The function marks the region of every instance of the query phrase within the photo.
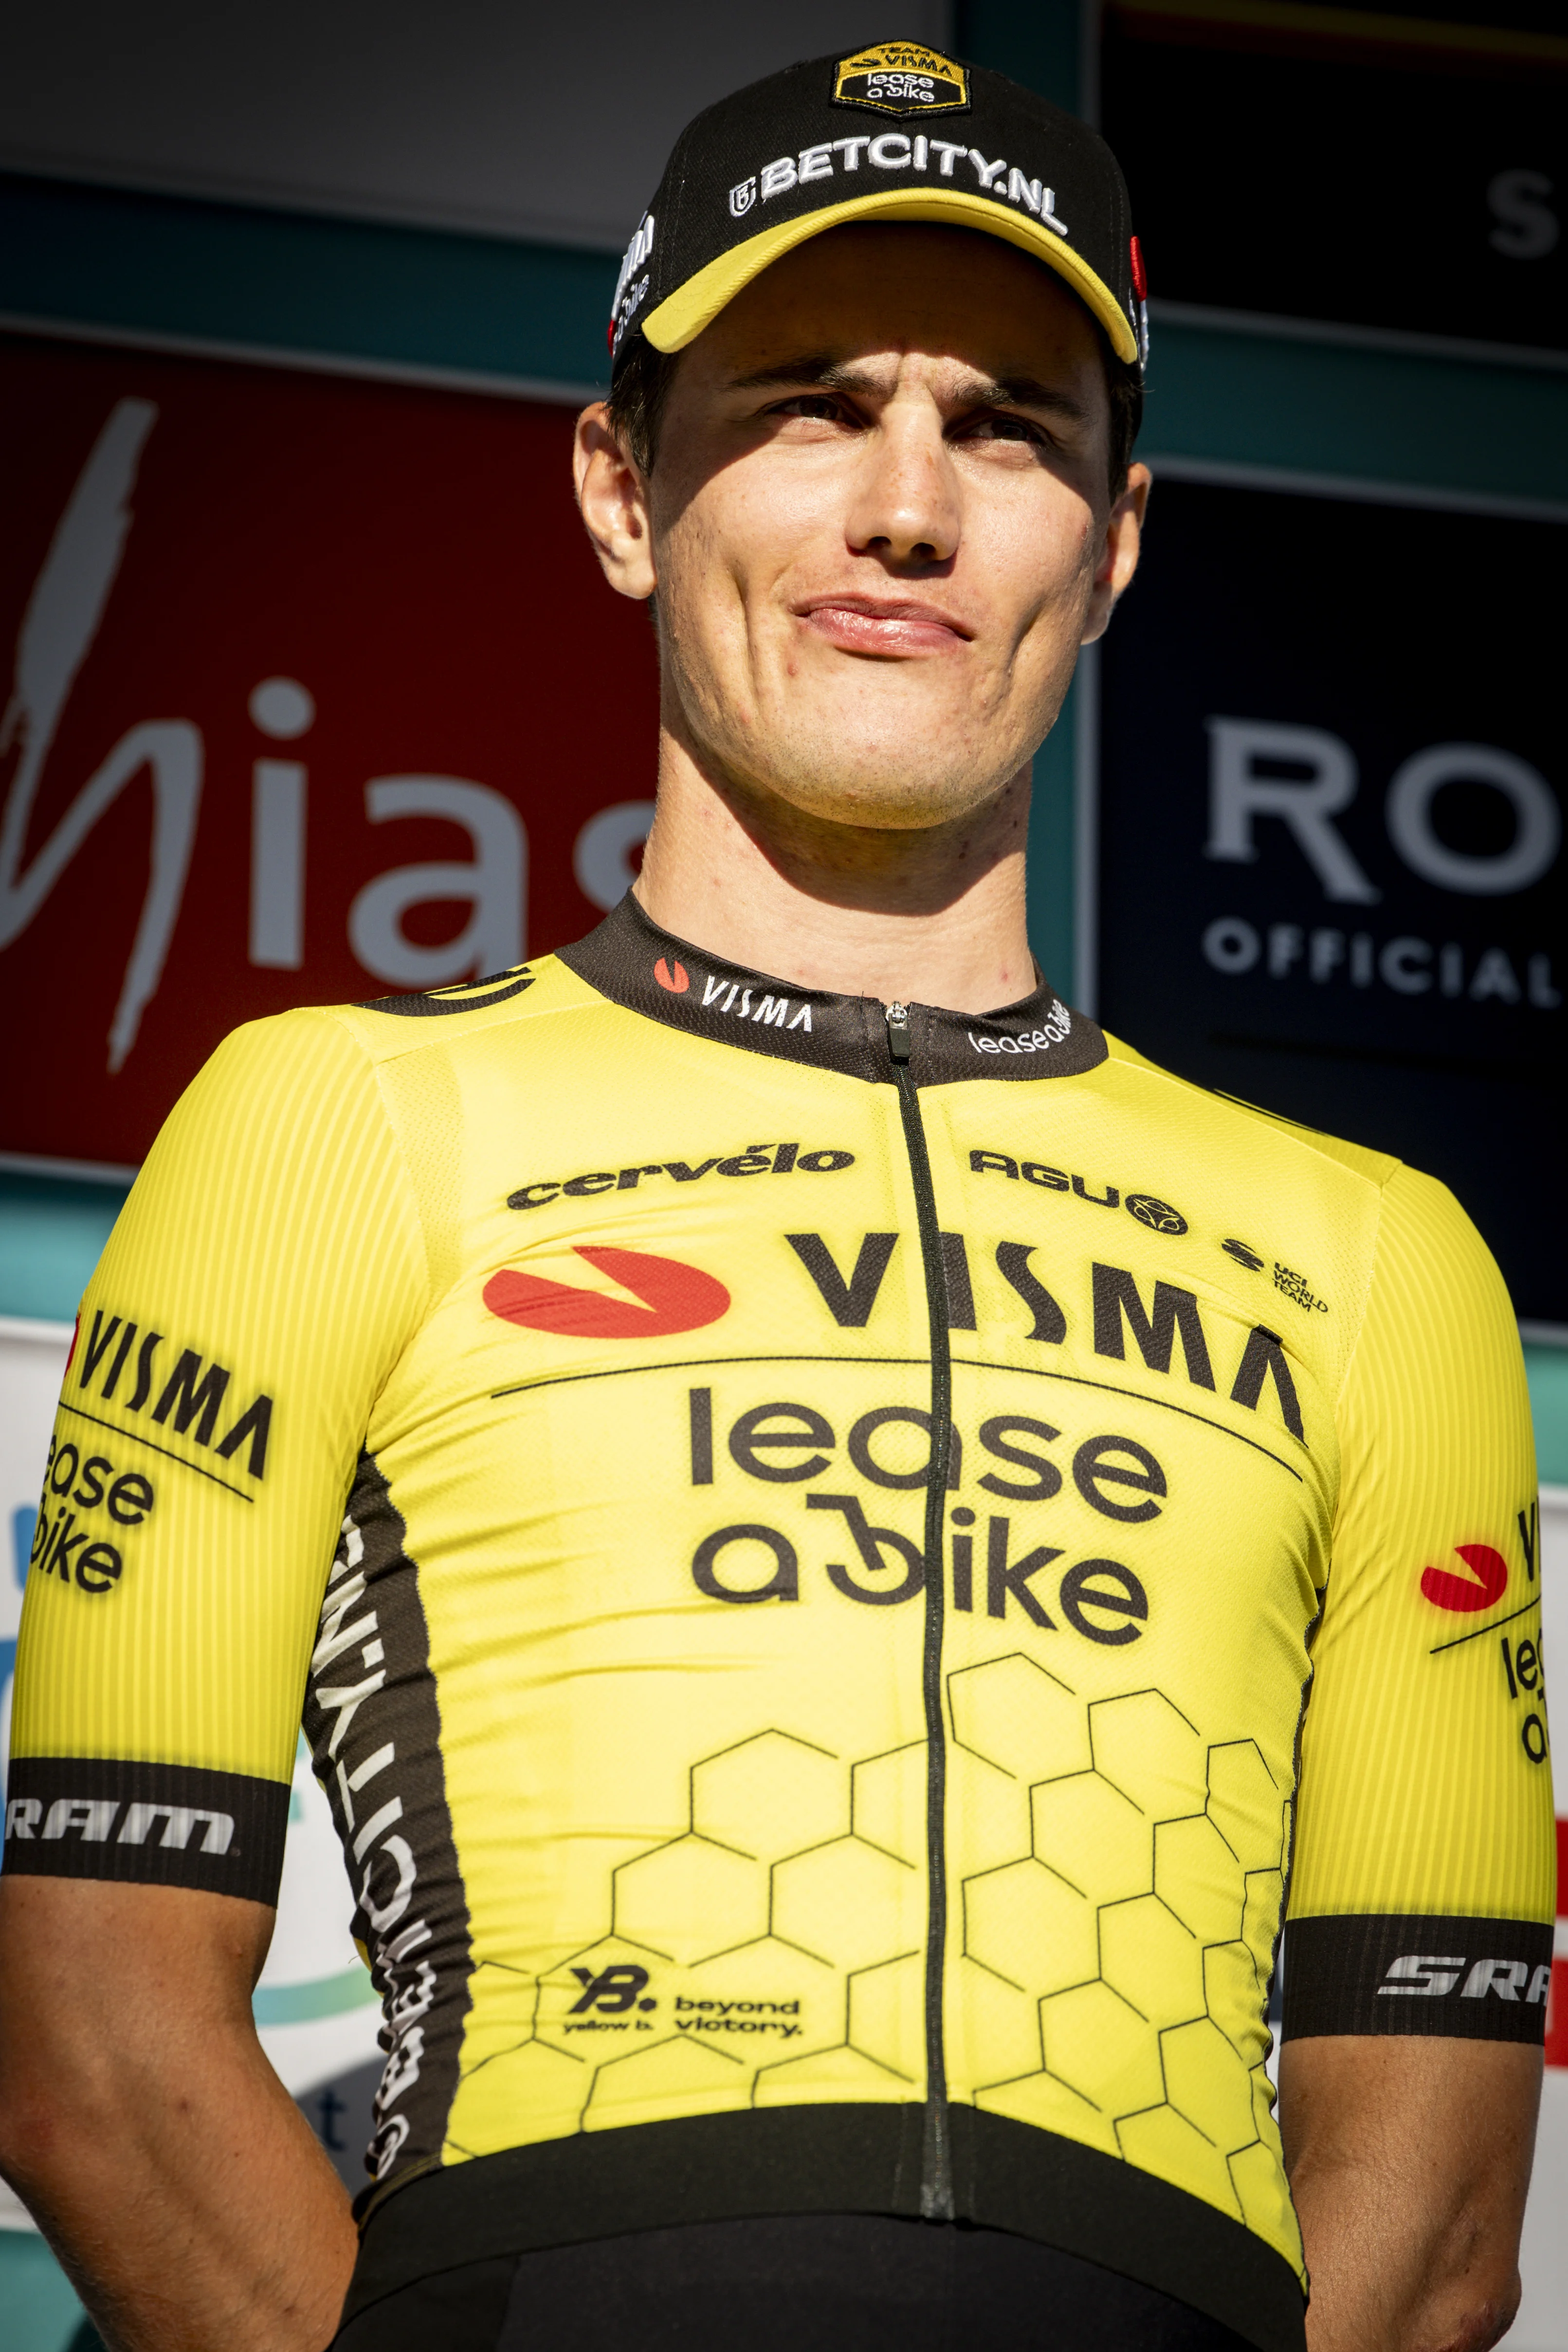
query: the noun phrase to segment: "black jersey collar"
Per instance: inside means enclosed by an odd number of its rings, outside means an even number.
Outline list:
[[[671,1027],[738,1048],[878,1082],[893,1076],[884,1006],[878,999],[807,991],[722,961],[658,929],[630,893],[588,937],[559,951],[569,970],[610,1001]],[[1066,1006],[1047,984],[1026,999],[977,1017],[916,1003],[910,1005],[910,1073],[921,1085],[977,1078],[1026,1080],[1081,1074],[1107,1058],[1105,1037],[1094,1022]]]

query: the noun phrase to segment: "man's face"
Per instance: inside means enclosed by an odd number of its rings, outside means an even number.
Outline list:
[[[1047,270],[994,236],[940,227],[877,225],[842,228],[809,240],[752,283],[680,358],[662,420],[654,472],[626,494],[641,503],[659,614],[665,721],[708,772],[747,796],[776,797],[814,818],[875,828],[923,828],[962,817],[993,797],[1028,760],[1057,715],[1085,635],[1098,635],[1134,561],[1143,479],[1113,512],[1107,479],[1108,398],[1096,333],[1086,310]],[[640,573],[616,583],[647,593]]]

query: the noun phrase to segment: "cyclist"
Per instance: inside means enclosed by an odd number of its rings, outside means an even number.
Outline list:
[[[0,2150],[116,2346],[356,2351],[620,2343],[1228,2347],[1486,2346],[1511,2314],[1551,1954],[1552,1860],[1530,1428],[1516,1335],[1495,1267],[1449,1195],[1393,1160],[1210,1096],[1152,1066],[1062,1002],[1032,962],[1023,913],[1029,761],[1134,569],[1150,478],[1131,457],[1145,346],[1142,273],[1118,167],[1093,133],[1003,79],[895,41],[789,69],[701,114],[680,139],[616,287],[612,395],[578,422],[579,502],[611,587],[654,604],[663,686],[658,812],[637,892],[576,947],[463,988],[295,1013],[236,1033],[178,1105],[86,1296],[49,1463],[21,1642],[0,1933],[5,1994]],[[248,2024],[276,1891],[300,1696],[387,2018],[362,2234]],[[1264,2060],[1287,1879],[1290,1927],[1280,2137]]]

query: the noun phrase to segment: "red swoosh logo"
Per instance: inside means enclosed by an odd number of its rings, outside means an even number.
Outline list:
[[[499,1272],[485,1284],[483,1300],[495,1315],[520,1326],[580,1338],[648,1339],[688,1331],[716,1322],[728,1310],[731,1297],[723,1284],[699,1268],[662,1256],[615,1247],[577,1245],[575,1253],[595,1269],[635,1294],[641,1306],[598,1292],[583,1289],[511,1269]]]
[[[1509,1571],[1506,1560],[1494,1548],[1479,1543],[1456,1546],[1457,1553],[1473,1573],[1468,1577],[1428,1566],[1423,1570],[1419,1586],[1425,1597],[1436,1607],[1454,1613],[1475,1613],[1486,1610],[1502,1597],[1507,1586]]]

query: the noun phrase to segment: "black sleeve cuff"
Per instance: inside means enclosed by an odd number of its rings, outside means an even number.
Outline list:
[[[1540,2043],[1543,2041],[1554,1932],[1551,1924],[1433,1915],[1358,1915],[1291,1919],[1284,1936],[1283,2038],[1336,2034],[1419,2034]]]
[[[185,1886],[275,1905],[280,1878],[290,1791],[289,1784],[185,1766],[119,1760],[21,1759],[12,1760],[7,1780],[4,1864],[6,1872]]]

